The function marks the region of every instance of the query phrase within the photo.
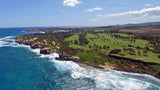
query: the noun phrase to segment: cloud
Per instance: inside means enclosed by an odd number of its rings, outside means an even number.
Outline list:
[[[120,13],[111,14],[99,15],[98,17],[102,18],[100,17],[113,16],[159,16],[160,14],[160,6],[159,6],[152,8],[148,8],[137,11],[132,11]]]
[[[92,19],[89,21],[99,21],[99,19]]]
[[[146,4],[143,6],[149,7],[153,5],[150,4]]]
[[[95,7],[91,9],[85,10],[88,12],[99,11],[104,9],[102,8],[101,8],[98,6]]]
[[[107,14],[98,14],[96,18],[89,20],[92,21],[99,21],[108,20],[112,20],[117,19],[114,21],[118,20],[121,20],[122,23],[123,19],[125,21],[129,23],[129,22],[133,22],[134,20],[134,22],[138,21],[136,22],[140,21],[138,22],[143,21],[153,21],[160,20],[160,6],[156,6],[158,7],[151,8],[147,8],[137,11],[132,11],[119,13]]]
[[[60,11],[63,13],[64,13],[64,10]]]
[[[76,5],[82,3],[78,0],[63,0],[63,5],[66,6],[75,7]]]

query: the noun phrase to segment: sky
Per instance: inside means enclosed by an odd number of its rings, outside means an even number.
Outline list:
[[[47,26],[104,26],[122,24],[134,23],[153,22],[160,21],[160,0],[0,0],[0,27],[26,27]]]

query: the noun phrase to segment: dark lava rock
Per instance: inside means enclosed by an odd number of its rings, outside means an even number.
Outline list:
[[[32,49],[41,48],[44,46],[43,44],[39,43],[34,43],[36,44],[32,44],[30,45]]]
[[[41,54],[51,54],[50,50],[48,49],[50,48],[42,48],[40,51]]]
[[[77,57],[65,54],[60,54],[58,59],[57,57],[56,60],[65,60],[66,61],[77,60],[80,58],[78,57]]]
[[[155,76],[158,78],[160,78],[160,72]]]

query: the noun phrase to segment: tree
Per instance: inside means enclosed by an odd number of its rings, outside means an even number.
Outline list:
[[[134,37],[134,39],[134,44],[136,41]]]
[[[139,50],[141,47],[139,46],[135,47]]]
[[[94,47],[96,47],[96,44],[94,42]]]
[[[149,47],[145,47],[146,50],[150,50]]]
[[[142,55],[141,54],[140,50],[138,50],[138,56]]]
[[[97,48],[100,46],[96,45],[96,49]]]
[[[128,48],[129,54],[134,55],[135,55],[135,50],[132,48]]]
[[[128,47],[132,47],[132,45],[128,44]]]
[[[143,51],[143,55],[146,56],[147,56],[147,49],[144,49]]]
[[[160,55],[158,55],[158,58],[160,58]]]
[[[123,51],[124,52],[128,50],[125,45],[124,45],[122,49]]]
[[[110,47],[111,46],[107,46],[108,50]]]
[[[104,44],[103,49],[106,49],[108,47],[105,45]]]
[[[160,44],[156,45],[154,48],[154,52],[156,53],[160,53]]]
[[[78,41],[76,40],[75,39],[74,44],[78,44]]]

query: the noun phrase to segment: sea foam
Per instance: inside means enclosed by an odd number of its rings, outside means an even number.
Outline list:
[[[8,37],[0,38],[0,47],[10,46],[11,43],[13,39],[12,40],[13,36],[6,36]]]
[[[71,72],[71,74],[72,78],[76,78],[74,79],[81,78],[90,78],[94,80],[96,85],[96,88],[99,89],[118,89],[129,90],[136,89],[134,90],[141,89],[145,89],[155,86],[153,87],[157,87],[159,90],[159,87],[151,84],[151,83],[144,81],[142,81],[138,79],[127,77],[118,71],[112,70],[102,70],[94,68],[87,68],[81,67],[77,64],[71,61],[54,61],[56,64],[57,62],[60,68],[61,65],[63,69],[64,67],[64,70],[70,70]]]
[[[0,38],[0,47],[10,46],[11,47],[23,47],[27,48],[31,51],[35,53],[41,58],[49,58],[50,60],[55,66],[59,71],[67,71],[71,72],[71,77],[75,79],[82,78],[88,78],[93,79],[96,85],[96,89],[98,90],[109,89],[128,90],[143,90],[154,87],[154,89],[160,89],[160,86],[156,85],[155,85],[150,82],[149,81],[154,81],[160,83],[160,80],[155,78],[152,76],[144,74],[138,74],[125,72],[113,70],[108,69],[104,70],[99,69],[92,67],[83,67],[76,63],[71,61],[61,61],[55,60],[55,57],[59,57],[60,56],[56,53],[55,53],[48,55],[40,54],[40,49],[31,49],[30,46],[24,45],[19,44],[14,42],[13,36],[9,36],[9,37]],[[145,79],[149,79],[148,80],[147,82]],[[143,80],[141,79],[144,78]]]

